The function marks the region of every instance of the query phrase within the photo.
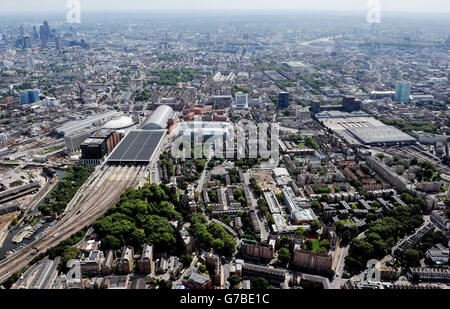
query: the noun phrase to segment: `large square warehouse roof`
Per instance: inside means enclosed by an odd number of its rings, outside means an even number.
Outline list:
[[[396,128],[392,126],[379,126],[377,127],[367,127],[347,128],[348,133],[349,132],[357,139],[362,143],[367,144],[384,144],[407,143],[412,143],[416,141],[416,139]]]

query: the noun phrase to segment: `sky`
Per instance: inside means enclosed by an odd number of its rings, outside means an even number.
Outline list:
[[[368,2],[377,0],[79,0],[81,5],[82,12],[96,11],[163,10],[257,10],[316,10],[339,11],[368,11],[367,4]],[[378,0],[381,4],[381,10],[388,12],[450,13],[450,0]],[[65,11],[68,0],[0,0],[0,13],[21,12],[36,12]]]

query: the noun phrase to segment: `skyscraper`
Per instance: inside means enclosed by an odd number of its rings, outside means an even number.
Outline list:
[[[41,42],[41,47],[44,48],[42,49],[47,48],[47,41],[48,43],[47,37],[45,33],[45,29],[43,25],[40,26],[40,31],[39,31]]]
[[[49,25],[47,21],[44,21],[43,24],[44,29],[47,41],[49,41],[51,37],[51,31]]]
[[[287,92],[280,92],[278,98],[278,106],[283,109],[288,107],[289,105],[289,93]]]
[[[395,93],[395,98],[396,102],[401,103],[408,103],[410,99],[411,87],[411,83],[409,82],[398,82],[396,86]]]
[[[34,61],[31,55],[28,55],[26,59],[27,67],[28,69],[33,70],[34,68]]]
[[[311,106],[311,111],[315,114],[320,113],[321,111],[321,102],[319,101],[312,101]]]
[[[61,48],[61,40],[58,34],[57,36],[56,34],[55,39],[55,45],[57,50],[60,50]]]
[[[28,35],[27,35],[23,37],[23,45],[25,49],[30,49],[32,48],[32,44],[31,37]]]
[[[36,26],[33,26],[33,40],[35,41],[39,40],[39,34],[37,30]]]
[[[22,23],[19,27],[19,33],[20,37],[23,37],[25,34],[24,30],[24,26]]]
[[[166,30],[164,37],[164,41],[162,43],[162,48],[166,50],[168,49],[168,34]]]
[[[84,39],[81,39],[80,44],[81,47],[85,49],[87,49],[89,47],[87,43],[86,43]]]

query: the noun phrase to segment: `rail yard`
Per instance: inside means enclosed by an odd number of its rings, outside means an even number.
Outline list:
[[[119,201],[121,193],[129,187],[134,187],[138,185],[141,180],[145,178],[147,169],[147,165],[143,164],[139,165],[119,165],[109,164],[94,173],[95,177],[86,189],[83,195],[72,209],[65,214],[46,235],[27,246],[22,250],[13,254],[7,258],[0,262],[0,282],[4,281],[15,272],[26,266],[34,256],[44,252],[51,247],[64,240],[93,222],[103,214],[113,205]]]

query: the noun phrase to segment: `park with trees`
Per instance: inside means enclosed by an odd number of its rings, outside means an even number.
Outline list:
[[[215,222],[208,223],[207,218],[203,215],[199,213],[194,213],[191,217],[191,225],[189,229],[190,232],[194,238],[197,246],[202,249],[206,251],[212,250],[216,253],[223,256],[227,257],[231,257],[235,251],[236,246],[236,242],[234,238],[219,224]]]
[[[200,73],[196,69],[186,68],[172,68],[170,69],[153,70],[146,73],[149,76],[154,76],[159,78],[155,82],[156,84],[161,85],[172,86],[176,86],[180,82],[185,82],[192,81],[195,75],[197,75]]]
[[[177,194],[176,190],[169,188],[164,185],[151,184],[147,183],[142,187],[138,189],[128,188],[121,196],[119,203],[113,207],[102,217],[94,222],[93,226],[102,243],[102,249],[106,250],[111,249],[116,250],[126,245],[130,245],[137,249],[141,247],[143,243],[152,243],[156,251],[161,252],[173,253],[177,248],[177,234],[170,221],[181,221],[187,217],[188,211],[187,199]]]
[[[401,197],[409,206],[399,206],[385,214],[369,214],[366,219],[367,223],[367,230],[364,231],[366,237],[362,238],[354,238],[361,232],[357,228],[347,229],[341,225],[337,225],[336,229],[344,241],[349,241],[349,254],[346,258],[345,263],[345,269],[349,274],[354,275],[359,273],[366,268],[367,261],[370,259],[380,259],[390,253],[392,247],[405,236],[410,234],[423,223],[422,212],[425,206],[423,199],[419,198],[413,198],[409,193],[405,192]],[[405,257],[406,264],[411,264],[415,257],[415,253],[409,252]]]

